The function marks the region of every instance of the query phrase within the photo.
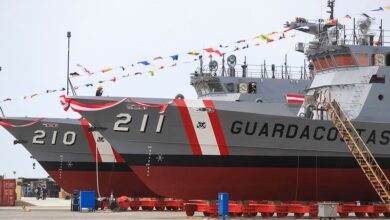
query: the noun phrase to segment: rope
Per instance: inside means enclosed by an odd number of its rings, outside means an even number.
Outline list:
[[[96,169],[96,183],[98,196],[99,198],[101,197],[100,193],[99,178],[99,174],[98,170],[99,172],[98,168],[99,170],[98,165],[98,148],[96,145],[95,149],[95,153],[96,157],[95,161]]]

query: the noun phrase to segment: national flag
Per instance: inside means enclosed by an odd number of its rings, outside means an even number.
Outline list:
[[[175,63],[170,66],[171,67],[173,67],[177,65],[176,63]]]
[[[116,82],[116,77],[112,77],[114,78],[109,79],[109,81]]]
[[[148,73],[152,76],[154,76],[154,71],[148,71]]]
[[[158,68],[159,70],[164,69],[164,66],[161,66]]]
[[[304,95],[298,94],[286,94],[286,97],[287,103],[292,104],[303,104],[304,102]]]
[[[156,57],[152,60],[159,60],[164,58],[160,56],[159,56],[157,57]]]

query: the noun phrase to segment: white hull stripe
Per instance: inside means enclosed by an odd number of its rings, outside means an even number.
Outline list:
[[[96,143],[96,146],[100,155],[102,162],[110,162],[114,163],[117,162],[112,148],[110,144],[99,132],[95,131],[93,131],[92,134]]]
[[[206,108],[202,100],[185,100],[185,103],[188,109],[189,114],[191,119],[192,125],[195,131],[201,150],[203,155],[221,155],[218,145],[210,119],[207,111],[200,111],[196,109],[202,108]]]

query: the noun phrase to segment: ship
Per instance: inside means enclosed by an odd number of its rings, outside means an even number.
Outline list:
[[[48,118],[6,117],[0,119],[0,124],[10,133],[15,137],[14,144],[21,144],[54,180],[67,192],[71,193],[75,191],[86,190],[95,190],[100,197],[108,197],[112,194],[115,196],[127,195],[135,198],[140,197],[159,197],[147,188],[128,166],[110,143],[97,131],[91,131],[88,121],[84,119],[62,119]]]
[[[62,97],[62,103],[65,109],[71,108],[83,116],[113,144],[126,162],[140,179],[154,192],[165,197],[212,200],[216,199],[219,192],[227,192],[232,200],[260,200],[287,201],[291,200],[314,201],[379,201],[378,195],[346,146],[346,142],[328,115],[325,103],[335,99],[352,122],[363,141],[370,149],[386,175],[390,175],[390,152],[388,148],[390,139],[389,99],[385,98],[389,89],[385,78],[390,77],[390,47],[384,46],[384,31],[380,29],[379,38],[369,31],[373,19],[368,16],[358,21],[358,29],[354,27],[351,41],[347,38],[345,27],[333,19],[333,3],[329,22],[318,21],[312,22],[300,17],[284,26],[314,35],[314,39],[308,43],[297,43],[296,50],[304,53],[309,61],[310,76],[312,80],[302,92],[302,96],[290,95],[303,88],[283,85],[277,86],[264,77],[252,77],[245,71],[238,75],[231,71],[226,74],[216,73],[211,67],[208,72],[200,71],[191,75],[191,82],[200,97],[194,100],[179,96],[174,99],[131,97]],[[277,82],[295,84],[294,80],[288,78]],[[261,94],[262,89],[269,91],[265,95]]]

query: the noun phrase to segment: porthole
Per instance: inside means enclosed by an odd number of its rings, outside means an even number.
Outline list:
[[[383,99],[383,95],[381,93],[378,97],[378,98],[381,102]]]

